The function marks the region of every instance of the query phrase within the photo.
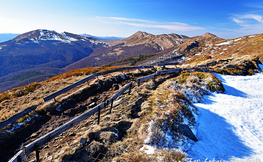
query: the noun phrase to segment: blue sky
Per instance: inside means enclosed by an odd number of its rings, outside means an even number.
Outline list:
[[[211,0],[123,0],[33,0],[1,0],[0,11],[0,33],[22,33],[37,29],[45,29],[54,30],[60,32],[66,31],[81,34],[85,33],[97,36],[110,36],[127,37],[138,31],[145,31],[154,34],[167,34],[172,33],[183,34],[189,36],[201,35],[207,32],[210,32],[222,38],[232,38],[252,34],[263,33],[263,0],[223,0],[219,1]]]

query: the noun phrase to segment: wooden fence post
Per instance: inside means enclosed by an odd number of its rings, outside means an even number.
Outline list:
[[[100,109],[101,109],[99,105],[98,110],[98,123],[97,123],[99,126],[100,122]]]
[[[24,153],[24,160],[27,161],[28,160],[27,155],[27,150],[24,144],[22,144],[22,149]]]
[[[110,112],[110,115],[112,110],[113,104],[113,99],[111,99],[111,103]]]
[[[39,154],[40,152],[37,148],[36,151],[36,162],[40,162],[40,159]]]
[[[22,162],[22,159],[20,155],[17,157],[17,162]]]
[[[131,91],[132,85],[132,83],[129,88],[129,90],[128,94],[130,95]]]

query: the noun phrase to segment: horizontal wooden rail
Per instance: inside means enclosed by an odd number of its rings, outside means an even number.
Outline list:
[[[63,132],[69,129],[78,124],[82,121],[93,115],[100,109],[100,110],[104,108],[104,103],[101,103],[101,104],[90,110],[71,120],[63,125],[48,133],[40,138],[25,146],[26,151],[28,155],[32,152],[36,150],[40,147],[42,146],[46,143],[62,133]],[[18,158],[22,158],[23,161],[24,159],[24,153],[20,151],[13,157],[13,158],[8,161],[11,162],[17,162],[18,160]]]
[[[155,67],[153,66],[141,66],[137,67],[125,67],[126,70],[131,69],[145,69],[150,68],[148,69],[153,68]]]
[[[142,69],[150,68],[154,68],[154,66],[141,66],[137,67],[128,67],[120,68],[112,70],[101,72],[93,74],[96,76],[105,75],[111,73],[125,70],[129,70]]]
[[[8,119],[2,122],[0,122],[0,129],[1,129],[11,123],[15,121],[21,117],[22,117],[26,114],[30,112],[35,109],[36,109],[37,105],[32,105],[34,106],[31,106],[27,108],[23,111],[17,114],[16,114]]]
[[[89,76],[70,85],[61,89],[62,90],[59,90],[45,97],[44,96],[44,100],[45,102],[50,100],[54,98],[59,95],[64,93],[75,87],[84,83],[94,78],[96,76],[92,74],[92,75]]]
[[[154,73],[155,74],[151,74],[143,77],[137,78],[136,82],[137,82],[138,85],[139,83],[149,79],[154,78],[156,74]]]
[[[79,81],[61,89],[62,90],[59,90],[45,97],[44,96],[44,100],[45,102],[50,100],[68,91],[73,88],[86,82],[92,79],[97,76],[104,75],[115,72],[126,70],[139,69],[154,68],[154,66],[141,66],[137,67],[128,67],[120,68],[112,70],[96,73],[93,74]]]
[[[181,69],[171,69],[173,70],[168,70],[158,71],[156,72],[158,76],[159,75],[168,74],[173,73],[177,73],[181,72]]]
[[[158,66],[173,65],[178,65],[180,63],[159,63]]]
[[[117,97],[123,93],[129,88],[132,86],[133,81],[131,81],[131,82],[127,84],[123,87],[115,94],[110,98],[109,98],[107,103],[110,104],[111,104],[111,102],[117,98]]]
[[[22,162],[25,158],[24,157],[24,153],[21,149],[16,155],[11,158],[8,162]]]

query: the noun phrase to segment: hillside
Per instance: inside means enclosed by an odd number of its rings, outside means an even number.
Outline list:
[[[0,43],[0,82],[4,82],[7,86],[9,81],[15,80],[15,75],[17,76],[16,72],[20,73],[21,77],[25,76],[29,76],[28,69],[39,73],[43,73],[43,75],[49,75],[58,74],[58,71],[64,71],[62,68],[77,61],[90,55],[93,51],[93,49],[100,47],[104,48],[108,46],[108,44],[104,42],[88,37],[78,35],[66,32],[62,33],[58,33],[54,31],[44,30],[35,30],[30,32],[19,35],[13,39],[6,42]],[[8,80],[1,78],[7,75],[11,78]],[[49,70],[38,70],[42,68],[49,68]],[[14,74],[13,78],[9,76]],[[2,86],[0,89],[4,90]],[[56,70],[59,68],[61,70]],[[11,84],[8,85],[12,87]]]
[[[184,43],[189,37],[183,35],[179,35],[174,33],[170,34],[155,35],[144,32],[139,31],[127,38],[121,40],[111,41],[106,42],[110,44],[110,48],[103,48],[105,49],[99,48],[95,49],[93,53],[89,56],[66,67],[70,70],[78,68],[90,67],[106,65],[111,63],[120,61],[124,59],[131,58],[137,58],[141,55],[152,55],[156,54],[157,55],[162,51],[169,49],[175,49],[179,45]],[[130,65],[131,62],[125,62],[125,61],[120,64],[115,65]]]

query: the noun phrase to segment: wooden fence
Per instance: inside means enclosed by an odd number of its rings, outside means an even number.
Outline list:
[[[171,69],[173,70],[169,70],[157,71],[156,74],[159,75],[167,74],[174,73],[180,73],[182,69]]]
[[[139,87],[140,83],[146,80],[153,78],[155,78],[156,74],[154,73],[155,74],[151,74],[143,77],[137,78],[137,79],[136,81]]]
[[[22,117],[26,114],[32,111],[33,110],[38,106],[36,105],[32,105],[34,106],[31,106],[27,108],[23,111],[17,114],[2,122],[0,122],[0,129],[1,129],[11,123],[12,123],[21,117]]]
[[[131,88],[133,81],[131,81],[131,82],[127,84],[115,94],[111,97],[107,103],[102,103],[84,113],[77,117],[69,121],[63,125],[57,128],[38,139],[29,144],[25,146],[24,151],[20,150],[17,154],[10,159],[9,162],[20,162],[24,160],[26,156],[25,153],[25,151],[28,156],[31,152],[36,151],[37,161],[39,157],[39,153],[38,148],[42,147],[43,145],[62,133],[63,132],[69,129],[78,124],[82,121],[93,115],[97,112],[98,112],[98,123],[99,125],[100,117],[100,111],[104,108],[111,104],[110,113],[112,108],[113,102],[117,97],[123,93],[129,88]]]
[[[73,88],[75,88],[75,87],[84,83],[94,78],[94,77],[108,74],[115,72],[126,70],[139,69],[154,68],[154,66],[141,66],[139,67],[128,67],[120,68],[112,70],[96,73],[93,74],[81,80],[66,87],[51,94],[45,97],[44,96],[44,100],[45,102],[50,100],[68,91]]]
[[[109,99],[108,99],[106,104],[102,103],[73,119],[61,126],[50,132],[38,139],[29,144],[24,147],[24,151],[21,150],[10,159],[9,162],[20,162],[25,159],[26,155],[25,156],[25,151],[28,156],[31,152],[36,151],[37,162],[39,157],[39,153],[38,149],[46,143],[48,142],[63,132],[71,128],[79,123],[84,120],[98,112],[98,123],[99,125],[100,115],[100,110],[106,107],[110,104],[111,104],[110,110],[110,114],[113,106],[114,99],[115,100],[120,95],[129,89],[129,93],[130,93],[133,82],[132,80],[131,82],[127,84]],[[134,69],[155,68],[152,66],[144,66],[140,67],[133,67],[121,68],[113,70],[97,73],[91,75],[83,79],[52,94],[48,96],[46,96],[44,100],[47,101],[79,85],[84,83],[93,78],[96,76],[105,75],[114,72],[132,69]],[[181,71],[181,69],[171,69],[173,70],[157,71],[156,73],[142,77],[137,79],[137,83],[140,82],[153,78],[157,75],[167,74],[172,73],[177,73]],[[34,106],[29,109],[26,110],[28,111],[22,111],[25,113],[19,113],[20,115],[17,114],[17,116],[24,114],[30,110],[35,108]],[[11,122],[15,119],[13,115]],[[5,124],[8,123],[7,120]]]
[[[70,90],[75,87],[84,83],[94,78],[96,76],[93,74],[91,75],[90,75],[87,77],[72,84],[63,88],[62,89],[55,92],[43,98],[45,102],[50,100],[61,94],[62,94]]]
[[[46,102],[52,99],[56,99],[54,98],[76,87],[98,76],[109,74],[115,72],[126,70],[140,69],[153,68],[155,67],[153,66],[140,66],[138,67],[128,67],[120,68],[112,70],[96,73],[93,74],[68,86],[65,87],[49,95],[44,97],[43,100]],[[37,108],[37,105],[35,105],[27,108],[23,111],[17,114],[2,122],[0,122],[0,129],[1,129],[11,123],[15,121],[26,114]]]
[[[164,66],[165,67],[167,65],[178,65],[180,63],[159,63],[158,66]]]

